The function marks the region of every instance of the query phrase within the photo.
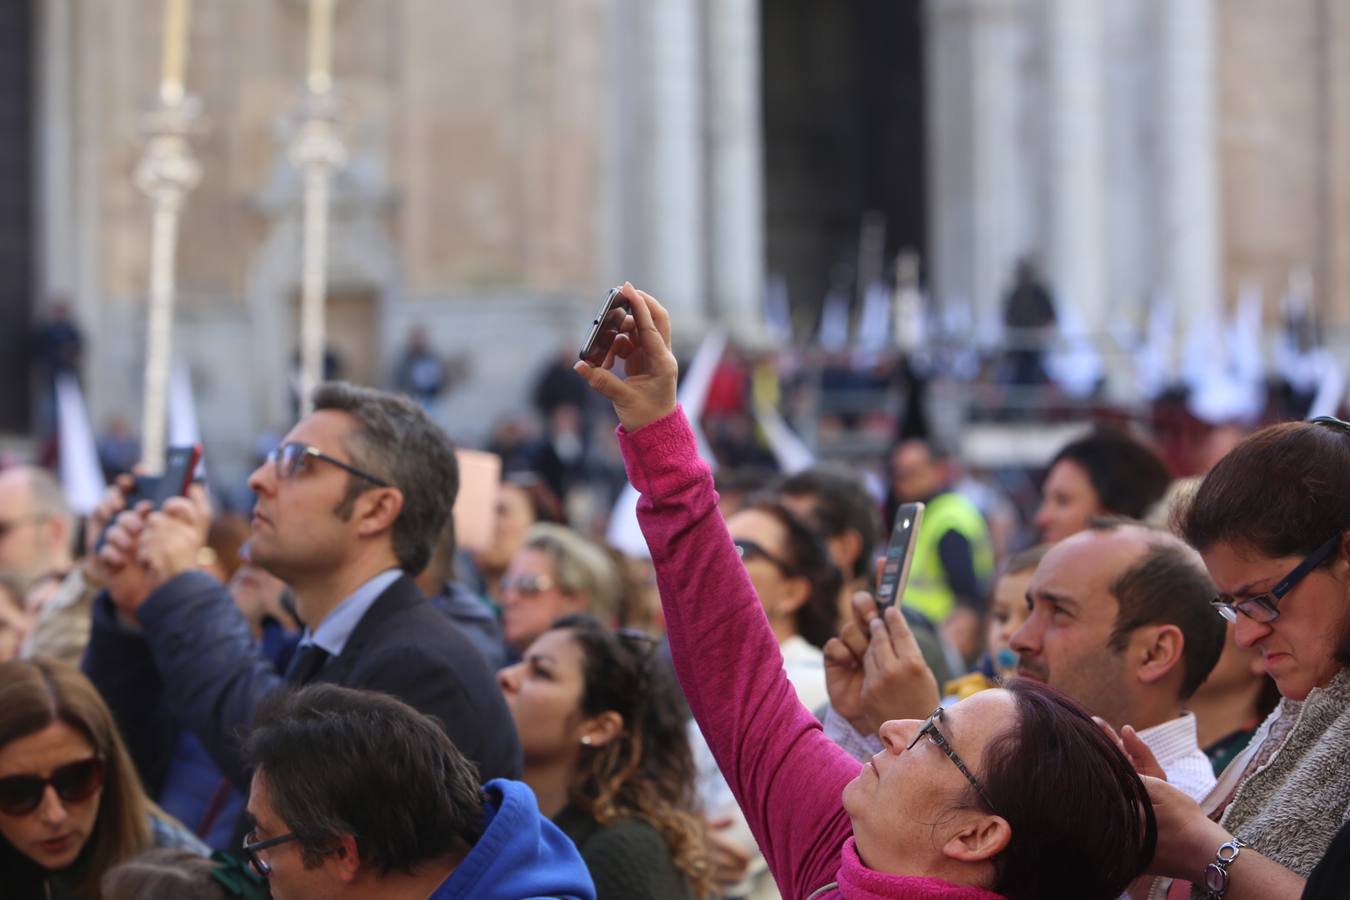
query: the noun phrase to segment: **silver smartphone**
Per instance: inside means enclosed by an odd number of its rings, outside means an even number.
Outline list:
[[[610,290],[593,321],[588,335],[579,352],[579,358],[593,366],[600,366],[604,361],[627,316],[631,311],[631,305],[621,288],[617,287]]]
[[[903,594],[909,575],[916,544],[916,537],[925,508],[923,503],[908,503],[900,506],[896,514],[889,544],[886,553],[884,566],[877,594],[877,604],[880,609],[894,604]]]

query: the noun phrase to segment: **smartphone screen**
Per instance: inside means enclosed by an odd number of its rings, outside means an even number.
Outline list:
[[[603,364],[613,342],[631,309],[629,301],[622,293],[621,288],[615,288],[610,290],[593,321],[587,337],[579,353],[579,358],[594,367]]]
[[[924,510],[924,503],[902,504],[897,511],[877,595],[878,607],[893,605],[902,595],[908,579],[915,547],[915,540]]]

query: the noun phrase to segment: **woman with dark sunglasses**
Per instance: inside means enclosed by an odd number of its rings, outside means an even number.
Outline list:
[[[62,662],[41,660],[0,662],[0,874],[0,897],[98,900],[100,879],[109,869],[151,847],[178,847],[205,854],[210,850],[166,816],[146,797],[108,709],[92,684],[77,670]]]
[[[830,741],[787,683],[776,641],[718,511],[712,480],[675,398],[677,366],[670,349],[669,316],[655,300],[625,284],[633,312],[603,366],[577,365],[578,372],[613,403],[621,423],[620,440],[630,478],[642,494],[638,514],[656,567],[675,665],[687,699],[746,816],[785,898],[946,898],[1038,900],[1115,898],[1142,871],[1154,850],[1155,825],[1143,785],[1125,757],[1078,706],[1044,685],[1014,681],[1010,688],[984,691],[923,721],[887,721],[879,731],[886,749],[862,765]],[[625,360],[625,378],[608,371],[617,356]]]
[[[1158,853],[1150,871],[1175,881],[1170,887],[1160,878],[1149,896],[1186,896],[1191,888],[1230,900],[1297,900],[1304,892],[1305,880],[1350,816],[1350,556],[1350,424],[1328,417],[1271,426],[1247,438],[1218,462],[1172,519],[1177,532],[1199,551],[1218,590],[1215,611],[1232,622],[1237,645],[1258,650],[1283,699],[1230,764],[1209,796],[1197,805],[1158,780],[1147,781],[1160,819]],[[1153,760],[1128,733],[1124,740],[1143,772],[1153,772]]]
[[[708,895],[708,876],[699,821],[693,811],[693,763],[684,731],[684,710],[676,684],[654,638],[635,630],[611,631],[590,615],[560,617],[528,647],[521,662],[500,670],[499,683],[517,726],[525,759],[524,780],[536,794],[540,810],[574,841],[594,880],[598,900],[625,900],[634,896],[656,900],[691,900]]]

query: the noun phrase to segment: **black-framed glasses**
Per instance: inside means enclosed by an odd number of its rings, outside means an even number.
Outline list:
[[[791,565],[785,560],[769,552],[756,542],[745,539],[735,539],[733,542],[743,563],[747,563],[754,558],[762,558],[776,567],[786,576],[792,577],[798,574],[795,567]]]
[[[251,831],[245,836],[241,849],[243,854],[255,871],[261,876],[265,878],[269,876],[272,870],[270,863],[260,857],[257,852],[293,841],[298,840],[297,834],[293,832],[278,837],[260,841],[254,841],[255,833]]]
[[[942,751],[957,767],[973,787],[986,805],[992,810],[994,805],[989,801],[982,785],[953,749],[947,739],[937,728],[937,723],[941,720],[944,710],[939,706],[921,726],[906,749],[911,751],[919,740],[926,737]]]
[[[389,482],[323,452],[312,446],[297,442],[287,442],[269,453],[266,460],[275,466],[278,476],[284,479],[293,477],[301,468],[307,458],[313,457],[337,466],[380,487],[390,487]]]
[[[1240,599],[1234,599],[1231,595],[1219,594],[1210,604],[1229,622],[1237,622],[1238,612],[1257,622],[1266,623],[1275,621],[1280,614],[1277,604],[1308,574],[1327,560],[1340,546],[1341,535],[1337,534],[1315,550],[1267,592]]]
[[[61,800],[66,803],[75,803],[88,799],[104,784],[104,765],[101,758],[93,757],[66,764],[54,769],[48,777],[33,775],[16,775],[0,778],[0,812],[10,816],[24,816],[38,808],[48,785],[52,786]]]

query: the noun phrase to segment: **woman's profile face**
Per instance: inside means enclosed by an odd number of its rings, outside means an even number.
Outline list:
[[[1040,530],[1043,542],[1054,543],[1087,528],[1091,518],[1105,512],[1085,469],[1078,463],[1069,459],[1060,459],[1050,470],[1043,486],[1043,498],[1034,518],[1034,524]]]
[[[521,662],[503,669],[498,674],[499,685],[514,719],[527,762],[555,760],[577,752],[580,740],[581,702],[584,690],[584,658],[582,648],[567,629],[554,629],[544,633],[528,646]]]
[[[487,569],[498,571],[506,567],[522,546],[526,533],[535,522],[534,509],[527,491],[518,485],[507,482],[501,485],[498,492],[492,544],[478,554],[478,563]]]
[[[746,509],[733,514],[726,522],[730,536],[742,546],[742,560],[756,592],[771,622],[781,621],[785,626],[795,631],[795,613],[805,600],[809,587],[800,576],[796,575],[785,568],[791,562],[788,558],[788,530],[775,516],[757,509]]]
[[[894,873],[932,871],[942,862],[944,844],[974,818],[994,815],[977,800],[974,808],[962,805],[974,790],[959,768],[934,741],[925,736],[908,749],[923,723],[913,719],[888,721],[878,732],[887,747],[864,765],[859,775],[844,788],[843,804],[852,821],[858,853],[869,868]],[[1008,691],[991,688],[945,709],[936,727],[951,749],[983,785],[984,749],[990,741],[1015,725],[1016,701]]]
[[[1272,622],[1260,623],[1239,612],[1234,627],[1234,639],[1240,647],[1258,649],[1264,669],[1275,681],[1282,696],[1297,701],[1305,700],[1314,687],[1326,687],[1343,666],[1336,656],[1350,647],[1350,569],[1343,550],[1330,566],[1316,568],[1296,584],[1276,605],[1280,616]],[[1302,561],[1301,557],[1268,558],[1250,549],[1225,543],[1216,545],[1201,555],[1218,591],[1237,600],[1267,592]]]
[[[91,835],[97,818],[101,796],[101,787],[85,799],[74,802],[63,801],[51,785],[46,785],[38,807],[24,815],[10,815],[0,810],[0,834],[15,848],[44,869],[54,871],[66,868],[77,858]],[[42,730],[11,741],[0,749],[0,779],[23,775],[49,778],[56,769],[69,764],[88,760],[96,756],[95,748],[78,732],[65,723],[55,722]]]

